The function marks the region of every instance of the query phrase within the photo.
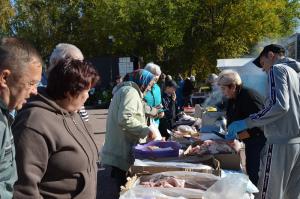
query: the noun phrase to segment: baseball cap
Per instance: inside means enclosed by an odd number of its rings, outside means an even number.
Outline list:
[[[262,68],[262,64],[261,66],[260,61],[261,56],[266,55],[267,53],[271,51],[271,52],[276,53],[285,53],[285,50],[283,46],[276,44],[272,44],[265,46],[261,53],[260,54],[253,62],[257,67]]]

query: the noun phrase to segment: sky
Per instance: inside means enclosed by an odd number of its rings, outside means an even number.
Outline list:
[[[298,18],[297,20],[298,26],[295,30],[296,33],[300,33],[300,19]]]

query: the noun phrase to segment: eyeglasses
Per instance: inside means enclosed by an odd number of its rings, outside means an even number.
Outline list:
[[[24,84],[25,85],[26,89],[30,90],[29,89],[37,88],[39,84],[40,81],[32,80],[30,81],[22,84]]]
[[[34,80],[33,78],[33,80],[27,77],[22,77],[17,75],[13,75],[15,76],[12,76],[12,81],[16,84],[18,85],[16,86],[20,86],[25,89],[29,90],[35,88],[35,90],[38,86],[40,82],[40,80]]]

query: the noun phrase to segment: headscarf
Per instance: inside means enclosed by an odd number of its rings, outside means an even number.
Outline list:
[[[140,70],[136,70],[131,73],[127,73],[124,78],[124,81],[131,81],[136,83],[142,92],[144,92],[147,87],[154,78],[154,75],[150,72],[146,70],[142,69],[138,69]]]

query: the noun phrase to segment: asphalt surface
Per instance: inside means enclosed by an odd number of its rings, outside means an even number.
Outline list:
[[[100,149],[104,141],[106,129],[106,121],[108,109],[89,109],[91,110],[87,110],[87,111],[89,115],[89,121],[92,126],[94,132],[96,143],[98,147],[98,149]]]
[[[106,121],[108,109],[89,109],[87,111],[89,115],[89,121],[93,129],[94,133],[95,140],[99,150],[101,150],[102,144],[103,146],[105,136],[106,128]],[[103,190],[107,190],[108,189],[112,190],[113,185],[111,180],[110,182],[110,178],[107,173],[108,172],[104,172],[103,167],[102,169],[99,165],[98,169],[97,182],[97,199],[114,199],[118,198],[118,194],[116,190],[113,194],[107,196],[106,194],[105,196]],[[101,161],[101,157],[100,155],[100,159]]]

